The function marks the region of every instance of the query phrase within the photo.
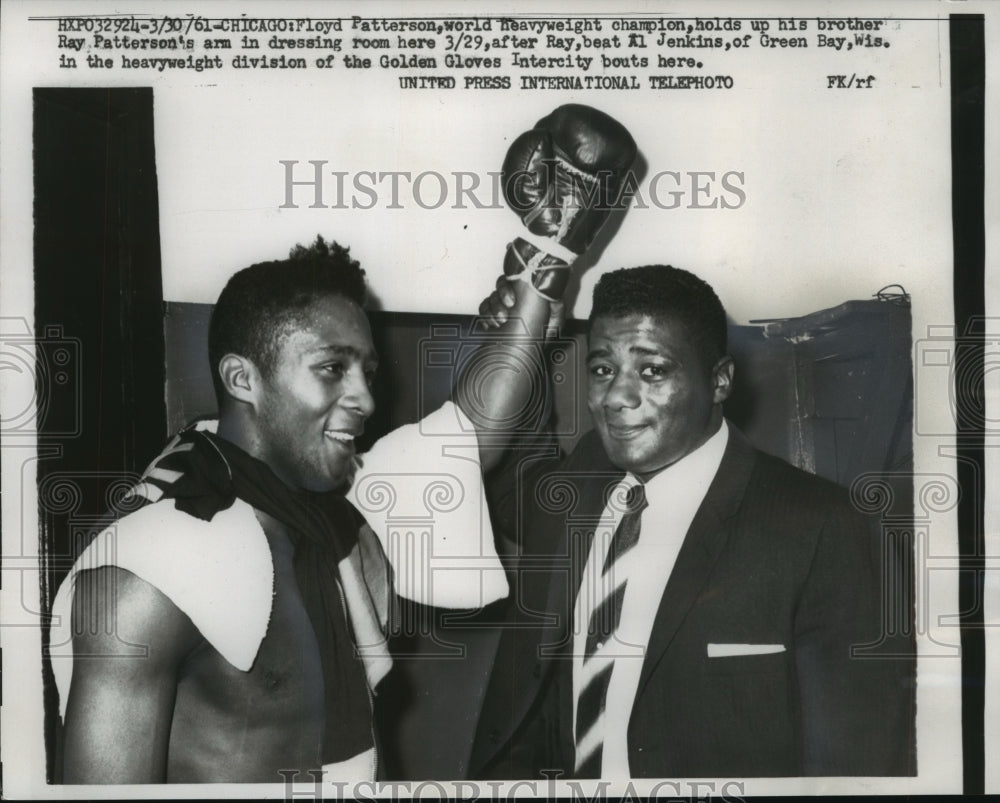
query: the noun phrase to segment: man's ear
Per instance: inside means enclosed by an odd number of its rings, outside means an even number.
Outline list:
[[[734,372],[734,363],[731,355],[725,355],[717,361],[713,367],[712,373],[713,385],[713,401],[716,405],[722,403],[731,395]]]
[[[230,353],[225,355],[220,359],[218,367],[220,377],[226,393],[235,400],[250,404],[255,405],[261,382],[260,374],[254,363],[249,359],[240,355]]]

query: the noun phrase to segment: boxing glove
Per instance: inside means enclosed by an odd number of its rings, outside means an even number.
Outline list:
[[[503,194],[508,204],[521,218],[525,231],[509,245],[504,262],[504,274],[511,279],[527,280],[542,296],[550,300],[560,300],[568,281],[570,264],[587,249],[612,211],[627,205],[629,195],[626,180],[637,153],[637,147],[629,132],[615,119],[589,106],[570,104],[556,109],[515,140],[508,150],[501,172]]]

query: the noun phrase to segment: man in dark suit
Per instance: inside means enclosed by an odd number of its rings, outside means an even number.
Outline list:
[[[913,660],[884,658],[886,651],[913,655],[909,639],[885,644],[877,529],[851,506],[846,490],[758,451],[723,418],[722,407],[733,385],[733,363],[726,351],[726,313],[711,287],[690,273],[662,265],[606,273],[595,288],[588,347],[588,405],[595,427],[562,462],[521,459],[511,483],[494,501],[494,520],[519,546],[509,617],[486,695],[470,765],[476,777],[531,778],[546,769],[582,777],[881,775],[913,774]],[[500,324],[511,316],[537,322],[539,299],[501,286],[481,310]]]

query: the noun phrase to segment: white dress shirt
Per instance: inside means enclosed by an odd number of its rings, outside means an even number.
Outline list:
[[[608,577],[602,580],[601,575],[611,539],[624,513],[624,496],[628,489],[639,482],[634,475],[627,473],[613,493],[596,529],[574,608],[573,658],[574,732],[576,724],[575,702],[588,680],[610,662],[615,663],[608,686],[604,717],[591,734],[593,740],[603,739],[601,778],[629,778],[627,730],[637,691],[644,658],[655,616],[684,539],[722,460],[728,439],[728,427],[724,422],[717,432],[697,449],[657,474],[646,483],[645,495],[648,505],[642,514],[639,542],[617,561]],[[619,624],[614,637],[600,646],[584,668],[584,658],[588,624],[595,602],[602,600],[621,572],[626,572],[627,581]]]

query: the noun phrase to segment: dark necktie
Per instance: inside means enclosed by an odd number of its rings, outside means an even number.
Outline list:
[[[614,534],[603,567],[601,588],[607,592],[599,602],[595,600],[589,620],[583,663],[585,669],[601,646],[613,636],[619,625],[627,578],[617,565],[625,554],[636,544],[639,538],[641,515],[647,504],[643,485],[640,483],[629,489],[626,499],[626,510]],[[575,736],[576,750],[575,773],[578,778],[596,778],[600,776],[603,750],[603,741],[598,730],[596,739],[592,732],[602,727],[608,686],[614,666],[613,660],[592,676],[580,691],[577,699]]]

